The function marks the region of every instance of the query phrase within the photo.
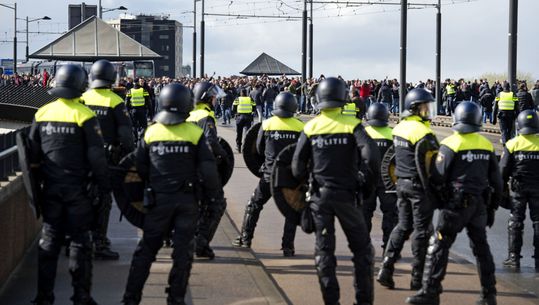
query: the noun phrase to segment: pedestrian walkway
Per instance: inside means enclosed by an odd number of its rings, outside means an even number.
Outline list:
[[[247,169],[240,155],[236,154],[236,167],[233,176],[225,189],[228,207],[212,245],[217,255],[216,260],[195,259],[188,294],[188,304],[203,305],[241,305],[276,304],[323,305],[314,264],[314,236],[304,234],[299,228],[296,240],[296,257],[284,258],[280,249],[282,231],[284,220],[271,199],[265,206],[255,233],[252,250],[233,248],[231,243],[238,233],[237,227],[241,226],[245,206],[258,181]],[[118,210],[114,209],[110,227],[113,249],[119,251],[121,256],[119,261],[96,261],[94,265],[94,296],[100,305],[120,304],[132,254],[141,232],[125,221],[119,222]],[[452,254],[441,300],[445,305],[474,304],[479,294],[479,282],[474,265]],[[0,294],[0,305],[28,305],[36,290],[37,251],[34,245]],[[405,298],[414,292],[408,290],[411,253],[407,242],[401,262],[396,265],[396,290],[388,290],[375,283],[375,305],[403,305]],[[165,289],[171,264],[170,255],[171,249],[164,248],[152,268],[150,277],[144,290],[143,305],[166,305]],[[337,237],[338,275],[341,287],[341,304],[352,305],[354,300],[352,259],[344,235],[337,224]],[[539,304],[536,296],[518,287],[518,282],[509,282],[501,280],[498,285],[498,303],[524,305]],[[66,257],[62,256],[59,263],[56,291],[58,305],[70,304],[71,289]],[[380,216],[374,218],[372,238],[376,251],[377,268],[381,259],[381,243]],[[219,127],[220,134],[232,144],[235,135],[233,127]]]

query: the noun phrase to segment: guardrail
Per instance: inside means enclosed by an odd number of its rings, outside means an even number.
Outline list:
[[[4,86],[0,86],[0,119],[27,122],[31,122],[37,109],[45,104],[56,99],[47,93],[48,88],[23,86],[17,86],[10,84]]]
[[[28,133],[29,131],[29,126],[24,128],[0,135],[0,181],[7,181],[9,176],[16,172],[16,171],[20,170],[16,142],[16,133],[20,131]]]

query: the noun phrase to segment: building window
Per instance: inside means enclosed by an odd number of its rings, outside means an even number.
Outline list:
[[[159,39],[169,39],[169,35],[159,35]]]
[[[170,59],[169,58],[169,56],[167,55],[163,55],[163,59],[166,60]]]
[[[162,51],[169,51],[170,47],[169,49],[169,45],[162,45]]]
[[[166,72],[169,71],[169,66],[167,65],[162,65],[164,66],[160,66],[161,70]]]

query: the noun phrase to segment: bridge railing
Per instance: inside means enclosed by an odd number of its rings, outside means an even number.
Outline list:
[[[10,133],[0,134],[0,181],[6,181],[11,174],[12,176],[15,172],[20,170],[18,157],[16,143],[16,133],[19,131],[29,133],[29,126],[21,129],[9,132]]]

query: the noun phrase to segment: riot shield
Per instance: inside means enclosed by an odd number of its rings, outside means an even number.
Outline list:
[[[294,218],[299,219],[302,210],[307,206],[306,199],[307,184],[299,181],[292,175],[291,164],[296,144],[291,144],[282,150],[278,155],[272,168],[271,181],[271,191],[278,208],[283,215],[288,218]]]
[[[22,172],[23,182],[26,192],[28,198],[28,202],[33,211],[37,219],[41,216],[41,204],[40,200],[41,196],[41,184],[36,177],[35,172],[33,168],[29,158],[30,154],[29,140],[27,135],[23,131],[19,131],[16,136],[16,141],[18,153],[19,163],[20,168]]]
[[[260,169],[265,160],[265,157],[257,152],[256,145],[257,136],[262,124],[260,123],[256,123],[247,131],[243,143],[242,154],[247,167],[254,175],[260,178],[262,175]]]
[[[135,153],[132,152],[122,159],[118,165],[114,167],[109,167],[111,173],[111,177],[114,197],[117,204],[122,214],[130,223],[139,228],[142,228],[144,223],[144,218],[146,211],[144,207],[144,194],[145,184],[138,174],[135,167]]]
[[[396,186],[397,178],[395,172],[396,167],[395,162],[395,150],[392,144],[387,150],[382,159],[381,166],[381,175],[382,179],[386,192],[393,193],[391,192],[396,192]]]
[[[435,164],[435,160],[437,156],[438,151],[438,147],[433,145],[433,143],[429,140],[425,138],[416,143],[415,154],[415,161],[418,172],[422,185],[425,190],[429,190],[430,186],[429,181],[432,170],[432,168]]]
[[[226,185],[232,175],[234,167],[234,154],[232,149],[228,142],[221,137],[218,137],[218,141],[221,146],[226,153],[226,156],[218,166],[218,170],[221,181],[222,186]]]

